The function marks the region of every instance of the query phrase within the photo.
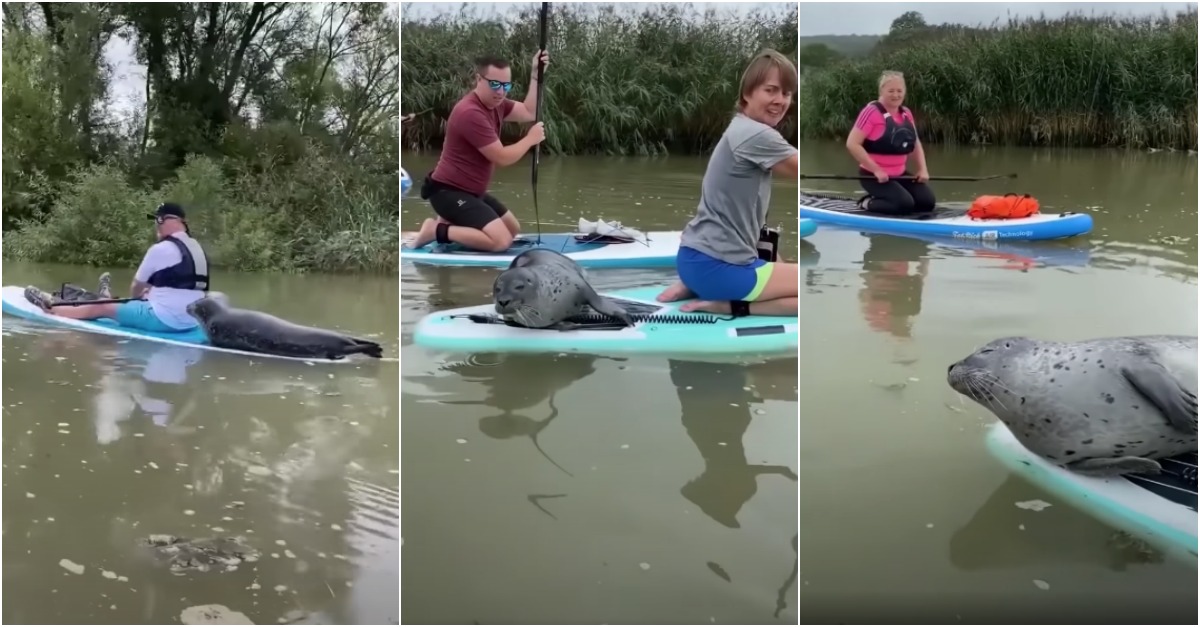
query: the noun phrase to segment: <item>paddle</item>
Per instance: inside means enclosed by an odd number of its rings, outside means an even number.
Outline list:
[[[981,177],[957,176],[941,176],[931,177],[927,180],[934,181],[945,181],[974,182],[998,179],[1014,179],[1018,176],[1015,172],[1010,174],[985,176]],[[857,180],[875,180],[874,175],[848,175],[826,174],[806,175],[801,173],[800,179]],[[889,177],[889,180],[900,181],[915,181],[917,177],[911,176],[898,176],[896,177]]]
[[[111,299],[83,300],[79,301],[56,301],[52,303],[52,307],[67,306],[77,306],[101,304],[118,304],[137,301],[145,299],[125,298],[113,298]]]
[[[537,89],[537,96],[535,108],[535,124],[541,121],[541,113],[543,101],[543,75],[544,67],[539,54],[546,49],[547,31],[547,20],[550,2],[543,2],[540,12],[539,25],[539,53],[536,71]],[[538,208],[537,191],[538,171],[540,152],[540,143],[534,146],[531,177],[532,195],[535,213],[535,222],[537,230],[537,243],[541,245],[541,226]]]

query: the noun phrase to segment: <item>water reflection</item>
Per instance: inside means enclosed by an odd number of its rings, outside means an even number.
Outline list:
[[[4,318],[5,387],[5,533],[4,622],[173,623],[184,608],[211,600],[247,614],[256,622],[397,623],[398,492],[394,487],[395,452],[386,445],[396,434],[394,364],[328,365],[253,359],[164,344],[56,329]],[[167,566],[138,543],[152,533],[195,538],[242,535],[264,556],[231,572],[169,574]],[[85,568],[74,576],[57,563],[65,558]]]
[[[1017,504],[1038,500],[1043,494],[1028,482],[1014,475],[1008,475],[978,508],[968,521],[951,535],[949,545],[950,562],[956,568],[966,572],[992,570],[1024,569],[1033,566],[1057,566],[1066,563],[1089,564],[1120,572],[1128,570],[1131,566],[1163,563],[1164,555],[1148,546],[1097,522],[1086,514],[1072,507],[1055,507],[1042,511],[1021,508]]]
[[[622,363],[626,359],[574,354],[563,354],[551,358],[543,355],[503,354],[474,354],[467,360],[440,366],[440,370],[456,374],[464,380],[481,384],[486,390],[486,397],[475,400],[443,400],[446,405],[475,405],[498,412],[481,418],[478,423],[479,430],[488,437],[497,440],[504,440],[516,437],[528,437],[536,450],[552,464],[568,476],[574,476],[547,453],[538,442],[538,436],[561,414],[555,403],[555,395],[595,372],[598,358]],[[527,414],[543,403],[547,405],[542,419],[535,419]]]
[[[929,243],[914,239],[877,235],[868,236],[869,244],[863,255],[861,278],[864,286],[859,291],[860,312],[870,329],[904,340],[911,339],[912,327],[915,317],[921,312],[921,299],[926,279],[929,273]]]
[[[748,461],[743,439],[754,417],[754,406],[766,400],[797,402],[798,359],[785,359],[750,365],[687,361],[672,359],[669,363],[670,378],[679,399],[683,427],[704,461],[703,471],[680,489],[681,495],[717,523],[731,529],[742,528],[737,514],[757,494],[759,477],[779,476],[796,483],[797,475],[791,466],[775,464],[752,464]],[[795,584],[798,571],[797,535],[792,535],[791,546],[795,557],[791,572],[779,588],[774,617],[778,618],[786,606],[787,593]],[[715,562],[708,562],[709,569],[728,582],[731,577]]]

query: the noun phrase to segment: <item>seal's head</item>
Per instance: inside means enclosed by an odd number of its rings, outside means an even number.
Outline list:
[[[214,292],[206,296],[195,301],[188,305],[186,309],[187,313],[204,325],[214,316],[227,308],[228,302],[224,294],[218,292]]]
[[[1026,337],[1005,337],[990,342],[963,359],[950,365],[948,369],[947,380],[951,388],[986,407],[1003,419],[1003,411],[1010,396],[1019,404],[1024,404],[1025,400],[1022,391],[1044,387],[1047,377],[1041,368],[1037,366],[1037,353],[1044,352],[1045,343]],[[1030,362],[1032,356],[1036,361]]]
[[[541,316],[540,312],[530,304],[537,299],[538,276],[527,267],[515,267],[504,271],[497,276],[493,286],[493,296],[496,313],[506,318],[510,318],[523,326],[539,326],[537,323]]]

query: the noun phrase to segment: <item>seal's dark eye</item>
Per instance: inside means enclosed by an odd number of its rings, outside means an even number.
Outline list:
[[[1005,348],[1010,348],[1011,346],[1011,344],[1007,342],[1006,341],[1005,346],[1004,344]]]

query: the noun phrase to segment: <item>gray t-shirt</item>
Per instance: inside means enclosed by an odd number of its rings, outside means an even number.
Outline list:
[[[680,244],[731,264],[745,265],[757,258],[757,245],[760,229],[764,226],[771,196],[771,168],[797,152],[775,129],[739,113],[733,118],[710,157],[702,183],[701,196],[696,215],[683,230]]]

